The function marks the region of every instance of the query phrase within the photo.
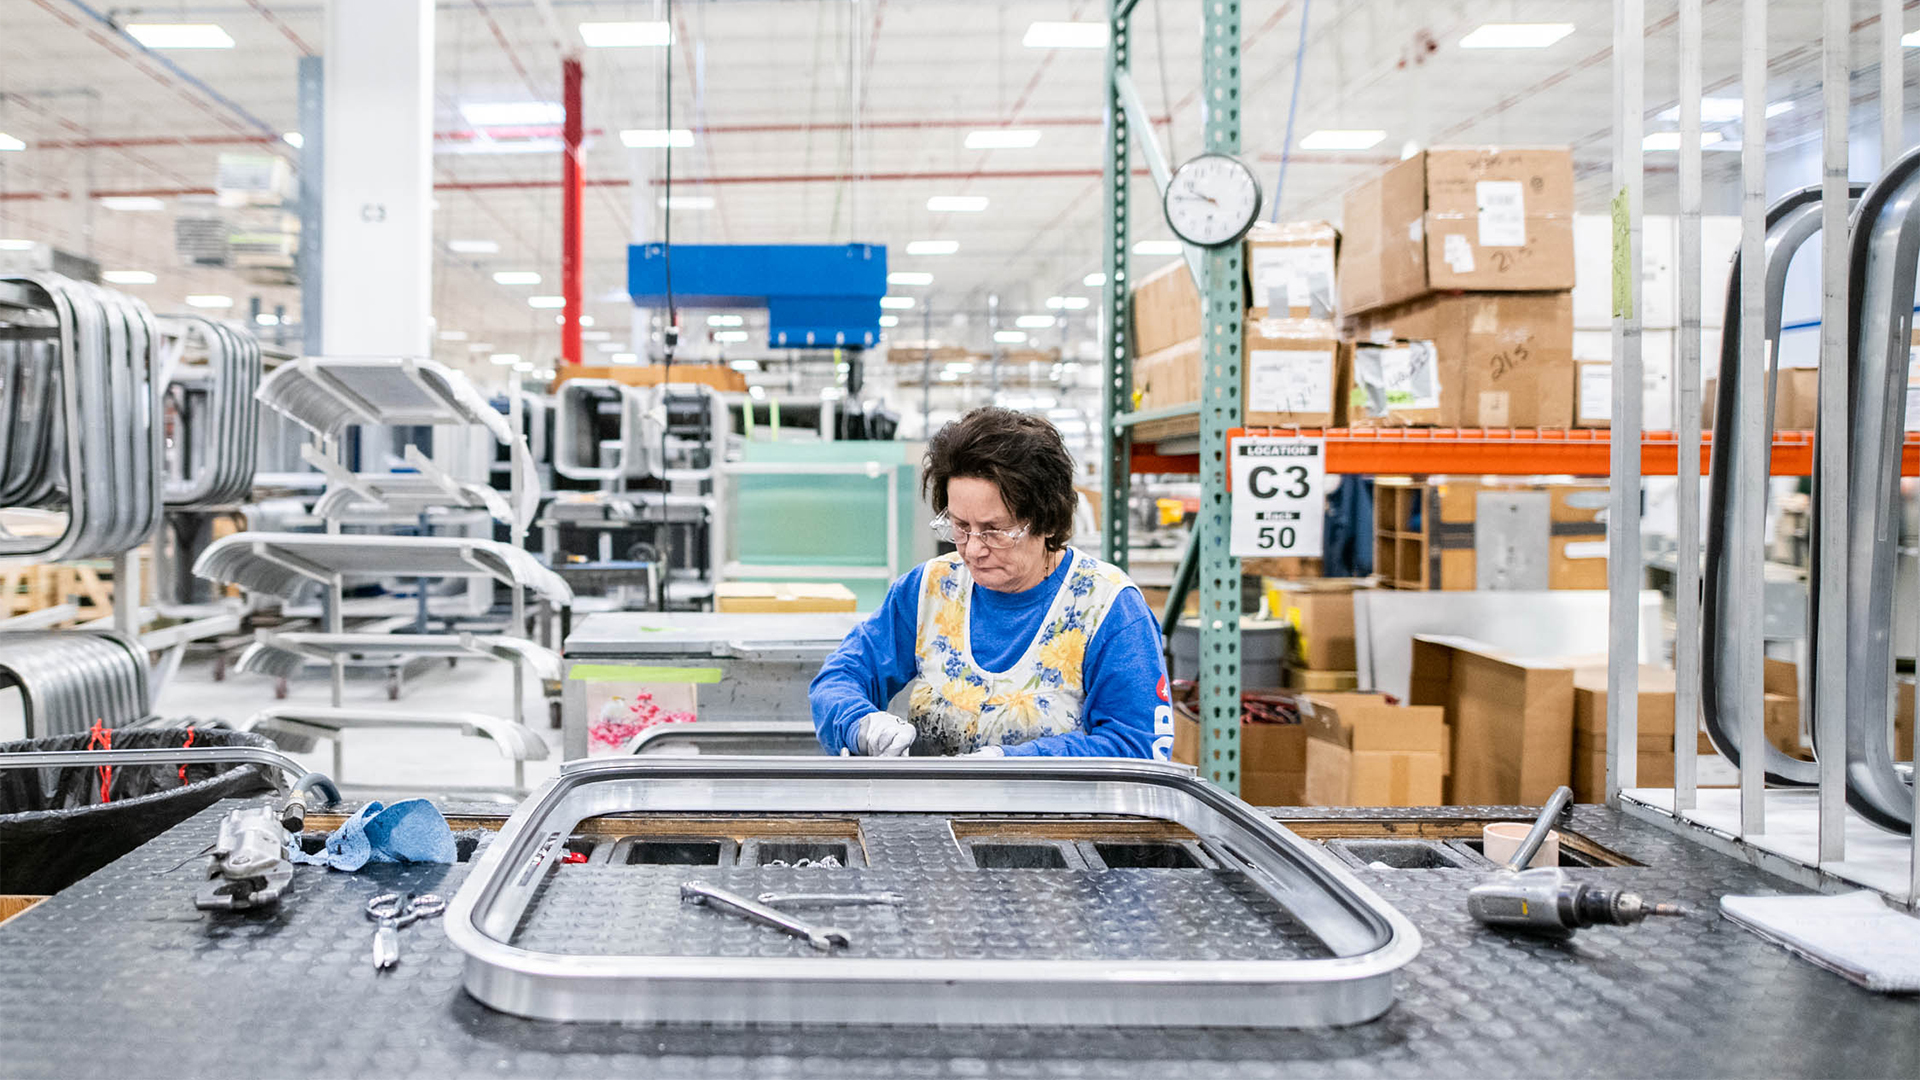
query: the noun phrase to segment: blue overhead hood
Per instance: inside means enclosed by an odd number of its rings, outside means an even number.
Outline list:
[[[768,345],[775,348],[872,348],[879,340],[880,299],[886,294],[887,266],[885,245],[674,245],[671,264],[674,305],[687,308],[767,308],[770,319]],[[663,243],[629,246],[629,292],[636,307],[667,307],[667,253]]]

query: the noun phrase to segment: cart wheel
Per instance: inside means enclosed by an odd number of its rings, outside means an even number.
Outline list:
[[[276,699],[283,699],[287,697],[289,690],[287,678],[276,678],[274,690],[274,695]]]
[[[223,682],[226,675],[226,657],[224,653],[218,653],[213,660],[212,677],[215,682]]]
[[[561,701],[549,701],[549,708],[550,728],[558,731],[562,725],[562,712]]]
[[[399,699],[401,687],[397,674],[390,673],[387,678],[387,695],[390,701]]]

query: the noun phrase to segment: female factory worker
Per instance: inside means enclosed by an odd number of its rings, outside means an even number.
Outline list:
[[[974,410],[938,432],[928,445],[923,483],[936,513],[933,530],[958,550],[920,565],[892,584],[883,606],[849,635],[811,683],[810,698],[819,739],[828,752],[900,757],[912,749],[936,755],[1168,757],[1173,733],[1158,623],[1125,572],[1066,546],[1076,502],[1072,461],[1058,431],[1045,419],[995,407]],[[884,711],[896,692],[911,686],[906,718]]]

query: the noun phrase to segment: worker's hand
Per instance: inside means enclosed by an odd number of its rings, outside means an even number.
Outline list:
[[[857,737],[859,752],[865,756],[886,757],[905,756],[917,736],[917,728],[898,716],[885,712],[874,712],[860,720]]]
[[[971,757],[996,758],[1006,757],[1005,750],[999,745],[989,745],[962,756]]]

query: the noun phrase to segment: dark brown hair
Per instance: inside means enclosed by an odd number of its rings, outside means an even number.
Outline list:
[[[924,461],[923,490],[938,515],[948,512],[947,482],[955,478],[977,478],[993,483],[1009,510],[1035,533],[1044,537],[1049,551],[1062,549],[1072,534],[1073,516],[1077,501],[1072,483],[1075,466],[1058,430],[1044,418],[989,405],[974,410],[941,428],[929,442]]]

